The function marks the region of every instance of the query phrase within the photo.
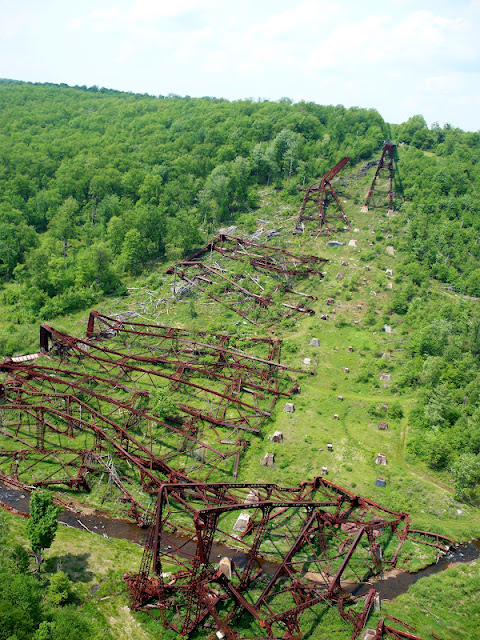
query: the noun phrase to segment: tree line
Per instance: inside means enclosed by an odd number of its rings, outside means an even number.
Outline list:
[[[91,305],[100,294],[118,291],[125,275],[138,275],[150,261],[163,257],[170,247],[184,254],[202,242],[208,230],[256,209],[259,189],[264,185],[296,185],[314,180],[346,153],[355,161],[370,157],[386,135],[387,125],[375,110],[317,105],[313,103],[230,101],[207,98],[155,97],[85,88],[0,81],[0,282],[14,284],[5,290],[3,304],[11,309],[11,320],[20,323],[52,317]]]

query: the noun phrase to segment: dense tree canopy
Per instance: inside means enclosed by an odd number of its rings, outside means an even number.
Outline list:
[[[0,283],[14,279],[20,286],[16,293],[19,304],[13,320],[20,323],[33,320],[40,314],[46,318],[87,306],[100,293],[115,292],[123,274],[139,274],[147,262],[164,255],[166,245],[174,245],[186,252],[202,241],[202,230],[232,219],[257,205],[256,189],[262,184],[310,181],[323,174],[338,158],[348,154],[354,161],[369,157],[384,139],[387,128],[379,114],[373,110],[316,105],[312,103],[229,101],[209,98],[154,97],[103,90],[0,81]]]

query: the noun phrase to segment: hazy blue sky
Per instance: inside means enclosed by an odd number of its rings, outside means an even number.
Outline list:
[[[239,0],[96,0],[0,0],[0,77],[29,81],[95,85],[141,93],[246,98],[309,100],[321,103],[376,108],[389,122],[400,122],[419,112],[430,122],[439,121],[475,131],[480,129],[480,0]]]

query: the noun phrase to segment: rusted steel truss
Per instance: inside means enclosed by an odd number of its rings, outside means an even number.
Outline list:
[[[88,340],[105,341],[127,355],[138,352],[156,357],[187,361],[192,364],[204,363],[207,358],[211,367],[224,367],[227,362],[231,367],[250,369],[260,378],[267,380],[273,372],[295,371],[280,362],[282,340],[271,337],[248,337],[241,335],[232,335],[201,332],[193,333],[181,328],[142,323],[119,317],[110,317],[93,310],[89,316],[86,335]]]
[[[322,277],[321,270],[327,261],[326,259],[311,255],[297,255],[280,248],[276,248],[269,245],[262,244],[242,238],[225,234],[218,234],[215,238],[198,251],[179,264],[181,266],[196,262],[213,251],[231,259],[249,263],[256,268],[269,270],[277,273],[295,276],[317,275]]]
[[[369,208],[375,208],[385,206],[387,203],[389,211],[393,213],[394,205],[394,199],[395,195],[393,189],[395,150],[396,145],[391,141],[385,141],[379,162],[362,210],[364,212],[368,212]],[[386,180],[386,191],[384,184],[379,190],[377,181]],[[375,193],[377,196],[377,201],[375,198]]]
[[[298,290],[297,280],[311,276],[323,278],[321,269],[327,260],[311,255],[296,255],[282,249],[272,247],[232,236],[221,234],[204,247],[181,262],[167,270],[167,274],[176,274],[191,286],[196,288],[212,299],[229,308],[249,322],[261,327],[262,311],[269,310],[270,316],[275,315],[274,319],[287,318],[296,313],[315,314],[309,304],[319,298],[311,293]],[[234,268],[232,261],[248,262],[251,269]],[[220,256],[223,260],[222,265],[214,261],[212,256]],[[261,281],[264,275],[266,279]]]
[[[142,609],[160,620],[164,626],[186,636],[202,625],[215,631],[208,637],[245,638],[302,638],[300,618],[308,612],[309,620],[323,609],[334,608],[340,617],[352,627],[351,640],[357,638],[365,624],[375,596],[375,589],[370,589],[366,596],[354,597],[351,592],[355,584],[381,571],[385,565],[393,565],[409,530],[409,514],[388,510],[369,500],[353,494],[321,477],[294,488],[285,488],[272,484],[216,484],[210,483],[163,485],[159,491],[151,535],[147,541],[139,573],[125,575],[135,609]],[[360,609],[352,607],[360,600],[364,602]],[[451,540],[441,539],[444,545],[453,544]],[[230,559],[218,562],[222,554]]]
[[[278,397],[289,397],[298,390],[298,385],[287,376],[287,368],[276,362],[243,357],[232,350],[205,347],[203,352],[189,357],[174,350],[168,354],[145,352],[143,345],[137,349],[125,342],[124,335],[130,336],[125,329],[118,329],[114,340],[88,338],[84,339],[69,336],[46,325],[41,326],[43,351],[57,358],[63,367],[68,366],[76,378],[81,371],[105,378],[104,384],[117,387],[118,392],[143,392],[147,398],[155,389],[168,387],[174,398],[179,389],[177,407],[187,416],[208,421],[213,425],[258,433],[262,424],[269,416]],[[181,401],[185,395],[195,401],[189,404]]]
[[[271,338],[248,338],[203,333],[192,336],[186,330],[122,321],[93,312],[89,316],[86,339],[73,337],[42,324],[40,332],[40,354],[34,359],[8,359],[0,365],[4,377],[0,392],[0,477],[23,483],[24,487],[56,486],[78,491],[91,491],[99,477],[108,479],[108,492],[104,498],[125,501],[135,517],[140,518],[150,502],[149,494],[166,481],[207,480],[210,476],[236,479],[241,455],[252,437],[259,433],[279,397],[290,397],[299,387],[289,376],[290,370],[280,363],[281,341]],[[154,396],[159,389],[172,397],[179,410],[175,415],[159,418]]]
[[[308,188],[305,193],[298,218],[294,230],[294,234],[303,233],[305,229],[305,223],[312,222],[317,222],[317,233],[325,231],[330,235],[334,231],[339,229],[332,229],[327,222],[331,219],[342,220],[349,230],[350,225],[339,198],[332,185],[331,181],[349,161],[350,157],[344,157],[341,161],[336,164],[321,180],[319,184]],[[328,206],[334,203],[338,206],[336,210]]]

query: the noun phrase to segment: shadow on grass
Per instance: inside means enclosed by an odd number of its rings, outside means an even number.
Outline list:
[[[57,555],[47,559],[45,563],[45,568],[47,572],[63,571],[72,582],[81,582],[85,583],[90,582],[94,579],[94,573],[88,570],[88,563],[87,561],[90,556],[89,553],[80,554],[76,555],[70,553],[63,555]]]

